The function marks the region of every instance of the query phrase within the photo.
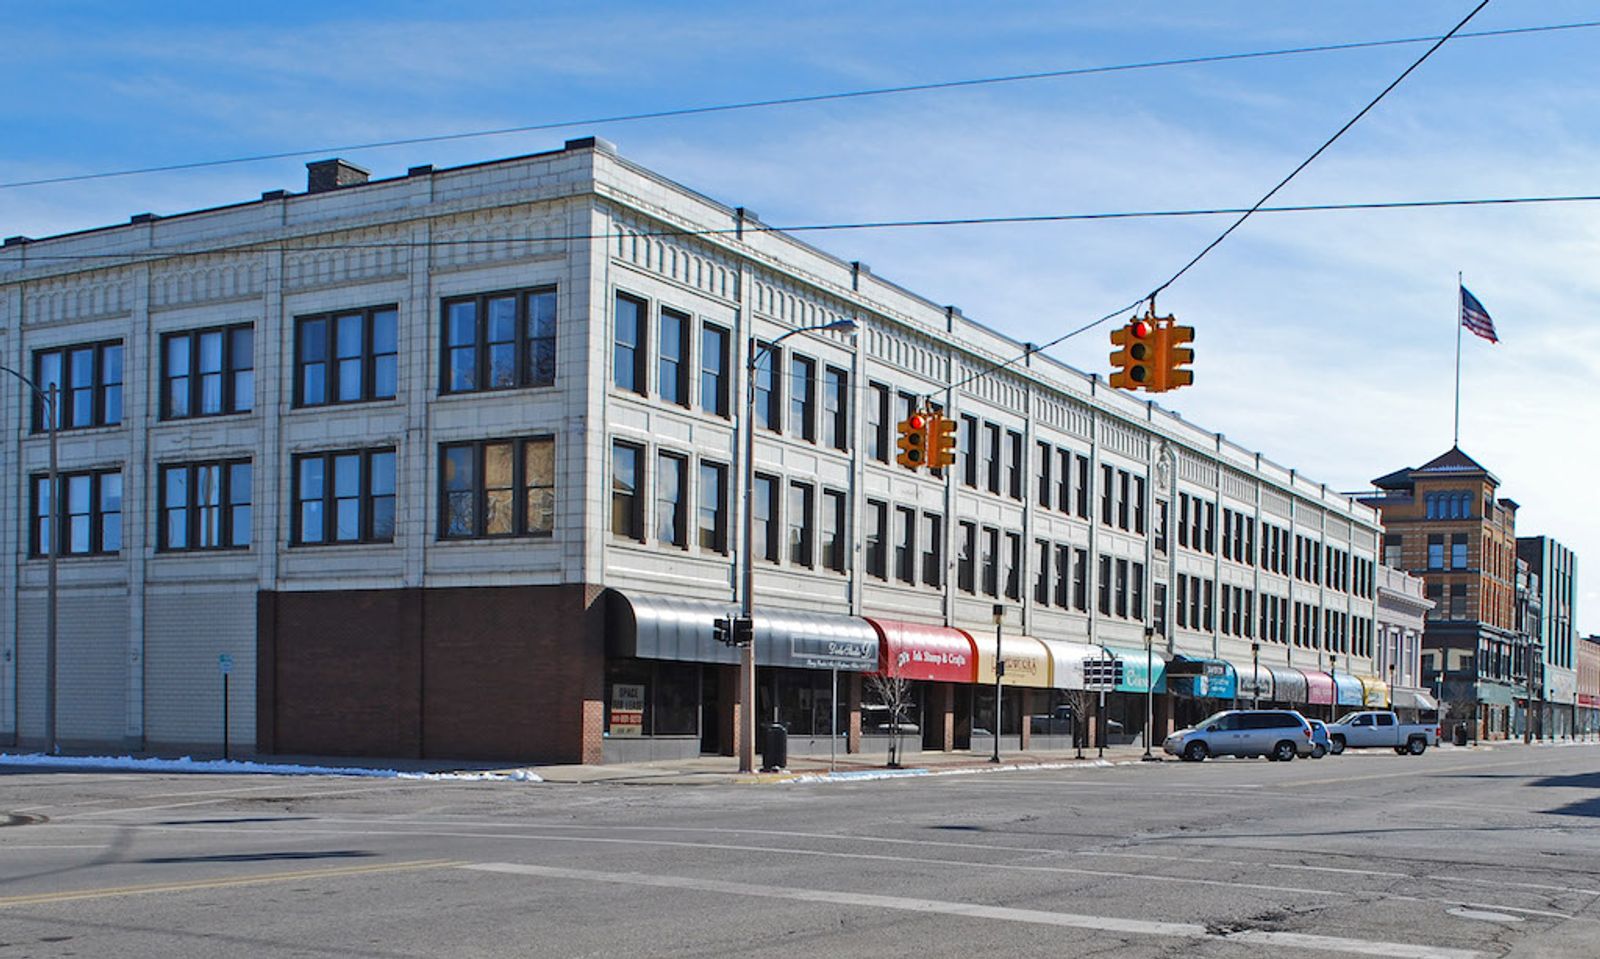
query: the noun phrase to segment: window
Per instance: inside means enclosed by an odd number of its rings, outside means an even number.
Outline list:
[[[658,391],[663,402],[683,406],[689,406],[689,376],[688,357],[691,320],[686,314],[663,306],[659,312],[659,322]]]
[[[1103,525],[1109,526],[1113,525],[1114,511],[1114,468],[1108,464],[1102,464],[1100,468],[1100,520]]]
[[[656,490],[656,520],[655,529],[657,541],[663,545],[687,549],[686,485],[687,475],[687,458],[680,454],[660,452],[657,459]]]
[[[980,472],[979,427],[978,421],[974,417],[963,415],[961,419],[961,448],[963,452],[963,484],[972,487],[977,487]]]
[[[1039,442],[1036,446],[1035,496],[1040,507],[1047,508],[1052,507],[1052,498],[1055,492],[1051,481],[1054,456],[1052,448],[1048,443]]]
[[[1128,614],[1129,584],[1129,560],[1119,558],[1115,560],[1115,615],[1121,618],[1127,618]]]
[[[982,531],[983,594],[991,596],[998,596],[999,588],[999,530],[986,526]]]
[[[393,541],[395,522],[395,451],[390,449],[325,452],[297,455],[293,459],[292,493],[295,509],[292,519],[291,542],[295,545],[335,543],[386,542]]]
[[[791,407],[790,428],[797,437],[810,442],[816,439],[815,405],[816,379],[815,360],[797,355],[791,357],[790,392]]]
[[[1088,608],[1087,601],[1087,575],[1088,567],[1087,558],[1088,554],[1086,549],[1074,548],[1073,609],[1082,612],[1086,612]]]
[[[992,493],[997,494],[1001,493],[1002,455],[1002,428],[995,424],[985,423],[985,457],[986,487]]]
[[[252,503],[252,466],[249,460],[161,465],[158,490],[159,502],[158,550],[167,551],[247,548],[251,541]]]
[[[1020,501],[1023,499],[1024,441],[1022,434],[1014,431],[1007,431],[1007,459],[1006,464],[1007,492],[1011,499]]]
[[[1047,540],[1037,539],[1036,547],[1035,579],[1033,593],[1033,601],[1040,606],[1049,606],[1051,596],[1050,585],[1051,559],[1051,545]]]
[[[254,387],[253,368],[252,327],[244,325],[167,334],[163,336],[161,353],[163,386],[161,418],[168,419],[246,412],[252,408]]]
[[[878,579],[887,579],[886,546],[884,535],[888,508],[884,501],[868,500],[865,506],[863,519],[865,527],[864,542],[866,568],[867,574]]]
[[[1442,534],[1428,534],[1428,569],[1433,570],[1444,569],[1444,542]]]
[[[1064,609],[1068,608],[1071,604],[1072,598],[1072,556],[1071,547],[1064,545],[1056,545],[1055,550],[1055,605]]]
[[[1136,475],[1133,479],[1134,487],[1133,494],[1134,532],[1143,535],[1146,531],[1146,478]]]
[[[871,383],[866,396],[866,455],[868,459],[885,463],[889,462],[890,441],[889,388],[882,383]]]
[[[1089,459],[1082,455],[1076,455],[1076,476],[1075,480],[1076,502],[1076,514],[1079,518],[1088,519],[1090,515],[1089,510]]]
[[[613,444],[612,461],[612,497],[611,528],[614,536],[643,542],[644,538],[643,521],[643,505],[640,492],[643,450],[635,445],[618,441]],[[446,507],[448,519],[446,529],[463,536],[472,535],[476,508],[474,491],[478,486],[475,476],[475,457],[470,445],[446,452]]]
[[[944,583],[943,541],[942,516],[932,513],[923,513],[921,533],[922,567],[922,584],[934,587],[941,587]]]
[[[702,551],[726,554],[728,550],[727,521],[727,465],[703,462],[699,465],[698,510],[697,514],[698,544]]]
[[[792,482],[789,489],[788,510],[788,560],[791,565],[809,567],[814,566],[814,553],[813,486],[798,482]]]
[[[1131,569],[1131,608],[1132,618],[1137,621],[1143,621],[1145,617],[1145,582],[1144,563],[1133,562]]]
[[[1204,548],[1205,552],[1212,555],[1216,554],[1215,533],[1215,524],[1216,508],[1214,503],[1207,501],[1204,505],[1205,516],[1204,529]]]
[[[754,477],[752,510],[753,518],[753,542],[751,546],[752,556],[761,558],[768,562],[777,563],[779,559],[779,541],[777,528],[779,483],[776,477],[756,473]]]
[[[1180,546],[1187,547],[1191,544],[1189,533],[1191,509],[1192,503],[1188,493],[1179,493],[1179,521],[1177,529],[1177,537]]]
[[[895,510],[894,543],[894,567],[896,580],[907,583],[915,583],[916,577],[915,527],[916,513],[911,507],[897,506]]]
[[[970,594],[976,592],[976,545],[977,532],[975,524],[962,520],[959,525],[958,588],[962,591]]]
[[[440,539],[523,536],[547,536],[553,533],[554,505],[554,438],[539,437],[448,444],[441,446],[442,475]],[[636,447],[619,443],[613,447],[613,533],[644,540],[644,503],[638,486],[643,474],[642,452]],[[626,524],[617,526],[618,507],[625,509]],[[683,537],[681,501],[678,512],[680,545]],[[680,490],[683,477],[676,477]]]
[[[1393,568],[1401,568],[1403,563],[1402,554],[1402,534],[1394,533],[1385,533],[1383,539],[1383,564]]]
[[[728,330],[706,323],[701,329],[701,367],[699,403],[702,410],[713,415],[725,417],[729,415],[729,401],[728,374],[730,334]]]
[[[1204,601],[1203,605],[1204,617],[1204,628],[1209,631],[1214,630],[1213,602],[1214,598],[1214,582],[1206,579],[1203,584],[1204,590]]]
[[[1453,533],[1451,537],[1451,569],[1466,569],[1468,565],[1468,538],[1466,533]]]
[[[642,394],[646,392],[646,373],[648,306],[644,301],[619,292],[615,299],[615,327],[613,357],[614,382],[618,388]],[[452,358],[457,352],[454,341],[456,337],[454,313],[451,318]],[[452,359],[452,371],[457,366]],[[453,389],[467,388],[453,385]]]
[[[1467,584],[1451,584],[1450,591],[1450,598],[1449,619],[1459,621],[1467,619]]]
[[[60,543],[57,555],[105,555],[119,552],[121,544],[122,477],[119,469],[57,473],[62,504],[54,520]],[[30,539],[30,554],[36,557],[49,555],[51,547],[51,492],[48,475],[34,475],[32,484],[33,514]]]
[[[1166,553],[1169,548],[1168,534],[1169,514],[1169,503],[1165,500],[1156,501],[1156,511],[1153,548],[1158,552]]]
[[[781,362],[781,349],[773,347],[769,344],[757,344],[754,374],[754,406],[755,424],[759,427],[775,431],[780,431],[779,406],[781,399],[776,372]]]
[[[62,430],[117,425],[121,423],[123,380],[123,348],[120,340],[35,352],[33,382],[46,394],[52,385],[57,387],[56,428]],[[32,430],[40,433],[48,430],[44,401],[35,394]]]
[[[1110,556],[1099,555],[1098,584],[1097,590],[1098,596],[1098,611],[1103,615],[1110,615],[1112,610],[1112,560]]]
[[[1427,611],[1427,619],[1440,620],[1445,618],[1445,611],[1442,606],[1443,592],[1443,584],[1426,584],[1424,591],[1425,597],[1435,605]]]
[[[1185,574],[1179,573],[1176,578],[1175,624],[1178,628],[1188,628],[1189,617],[1188,613],[1189,577]]]
[[[1022,560],[1022,538],[1020,534],[1012,532],[1006,532],[1006,567],[1004,596],[1014,600],[1021,600],[1021,588],[1020,584]]]
[[[397,383],[397,308],[388,306],[366,310],[297,318],[296,324],[296,381],[294,403],[297,407],[395,398]]]
[[[846,500],[844,492],[836,490],[824,490],[822,512],[822,565],[827,569],[843,573],[846,568],[846,538],[844,534],[846,522]]]
[[[1117,472],[1118,491],[1117,514],[1117,527],[1127,531],[1130,527],[1131,476],[1128,472],[1120,469]]]
[[[1069,450],[1057,450],[1056,508],[1063,514],[1070,513],[1072,508],[1071,493],[1071,470],[1073,455]]]
[[[555,322],[556,294],[553,288],[513,291],[444,300],[444,393],[452,393],[551,385],[555,378]],[[643,392],[644,375],[642,339],[638,350],[628,355],[632,364],[626,387]],[[643,302],[629,299],[627,303],[636,308],[634,336],[644,336]],[[624,298],[619,294],[617,310],[619,333],[624,323]]]
[[[823,404],[822,442],[828,447],[839,450],[846,450],[849,446],[849,377],[847,371],[831,366],[825,369]]]

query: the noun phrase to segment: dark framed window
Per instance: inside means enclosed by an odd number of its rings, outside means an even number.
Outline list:
[[[1075,456],[1076,466],[1075,489],[1075,512],[1079,518],[1088,519],[1090,515],[1089,508],[1089,458],[1080,454]]]
[[[698,541],[700,550],[726,554],[728,550],[727,519],[728,515],[727,481],[728,469],[727,465],[701,461],[699,468],[698,511]]]
[[[655,483],[656,494],[655,527],[657,541],[663,545],[687,549],[687,484],[688,460],[685,455],[663,451],[658,453]]]
[[[865,563],[867,574],[881,580],[887,580],[887,546],[885,536],[888,512],[887,502],[875,500],[867,500],[863,514]]]
[[[1007,430],[1006,488],[1008,497],[1019,501],[1023,500],[1024,454],[1024,439],[1021,433]]]
[[[789,488],[787,516],[788,561],[792,566],[813,567],[815,560],[814,489],[810,484],[800,482],[791,482]]]
[[[963,476],[962,480],[965,485],[975,488],[978,484],[981,456],[979,448],[979,423],[976,418],[968,415],[961,415],[960,446],[962,452]]]
[[[526,438],[482,440],[441,445],[439,539],[552,535],[554,514],[554,440],[551,436]]]
[[[1117,558],[1115,562],[1115,615],[1121,618],[1128,618],[1129,574],[1129,562],[1125,559]]]
[[[729,384],[728,371],[731,336],[727,329],[710,324],[704,324],[701,329],[700,380],[699,406],[703,411],[718,416],[725,417],[729,416]]]
[[[1039,506],[1045,508],[1051,507],[1054,493],[1052,482],[1052,471],[1054,458],[1053,449],[1047,442],[1036,442],[1037,461],[1035,465],[1035,495]]]
[[[1112,558],[1101,554],[1098,559],[1099,564],[1097,589],[1098,599],[1098,611],[1103,615],[1110,615],[1112,610]]]
[[[870,384],[866,397],[866,439],[867,443],[866,456],[870,459],[885,463],[889,462],[890,438],[889,406],[890,396],[889,386],[875,382]]]
[[[1142,476],[1134,476],[1133,481],[1133,496],[1134,532],[1141,535],[1146,533],[1146,500],[1147,488],[1146,479]]]
[[[796,437],[812,443],[816,438],[816,363],[813,359],[792,354],[789,389],[790,393],[790,429]]]
[[[293,459],[292,496],[295,506],[292,518],[291,541],[293,545],[391,542],[394,538],[396,462],[393,448],[347,450],[296,455]]]
[[[1055,507],[1064,514],[1069,514],[1072,508],[1071,495],[1071,476],[1073,455],[1069,450],[1059,449],[1056,452],[1057,472],[1055,486]],[[1042,499],[1042,505],[1051,505]]]
[[[926,512],[922,514],[919,536],[921,544],[922,583],[927,586],[940,587],[944,584],[943,538],[943,517],[937,514]]]
[[[1114,483],[1115,468],[1108,464],[1101,464],[1100,471],[1100,521],[1103,525],[1110,526],[1114,525],[1115,492]]]
[[[843,573],[846,569],[846,497],[843,491],[824,489],[822,498],[821,527],[821,544],[822,564],[825,569]]]
[[[247,549],[251,541],[253,471],[249,459],[162,465],[159,472],[157,549],[163,551]]]
[[[998,596],[1000,583],[999,563],[1000,539],[999,529],[985,526],[982,530],[982,546],[983,594],[990,596]]]
[[[123,347],[120,340],[35,351],[33,380],[40,391],[47,393],[52,385],[57,387],[56,429],[63,430],[117,425],[121,423],[123,391]],[[48,431],[44,401],[35,394],[33,408],[33,431],[40,432]]]
[[[617,441],[612,444],[611,529],[614,536],[642,542],[644,538],[643,503],[640,487],[643,480],[643,448],[633,444]],[[469,476],[459,484],[463,496],[476,485],[476,481]],[[462,453],[459,469],[470,471],[475,464],[466,453]],[[470,502],[463,500],[463,511],[470,506]]]
[[[753,376],[755,426],[781,433],[781,409],[782,395],[778,373],[782,360],[782,348],[759,342],[756,346],[756,358]]]
[[[1004,535],[1006,544],[1004,596],[1014,600],[1021,600],[1022,537],[1019,533],[1008,532]]]
[[[658,328],[659,347],[657,389],[663,402],[687,407],[689,403],[689,337],[692,323],[689,316],[671,308],[661,307],[659,311]]]
[[[556,290],[552,287],[501,292],[446,299],[443,304],[444,322],[442,393],[457,393],[551,385],[555,377]]]
[[[51,490],[47,473],[32,476],[32,521],[30,525],[30,555],[37,557],[49,555],[52,532],[58,534],[58,556],[108,555],[118,553],[121,547],[122,479],[120,469],[58,472],[60,507],[55,517],[55,531],[51,529]]]
[[[977,529],[974,523],[967,521],[959,521],[959,534],[957,571],[958,575],[958,589],[969,594],[976,592],[976,567]]]
[[[839,450],[849,449],[849,375],[845,370],[828,365],[825,370],[823,392],[822,443],[828,447]]]
[[[991,493],[1000,494],[1002,489],[1001,484],[1003,462],[1002,429],[998,424],[985,423],[985,450],[986,482],[987,488]]]
[[[1087,596],[1088,592],[1087,582],[1088,572],[1088,553],[1086,549],[1080,548],[1074,548],[1073,575],[1073,609],[1082,612],[1087,612],[1088,608]]]
[[[1033,598],[1035,603],[1042,606],[1050,605],[1050,574],[1051,544],[1045,540],[1039,538],[1036,542],[1036,550],[1035,579],[1033,593]]]
[[[364,309],[300,317],[296,318],[296,371],[294,405],[304,407],[395,398],[397,388],[397,307],[390,305]]]
[[[893,541],[894,545],[894,578],[901,582],[908,583],[916,583],[916,512],[913,508],[905,506],[896,506],[894,514]]]
[[[752,556],[773,563],[778,563],[780,543],[777,526],[779,511],[779,480],[775,477],[756,473],[754,477],[752,504],[754,542],[750,545]]]
[[[1065,609],[1070,606],[1072,593],[1072,556],[1071,547],[1064,545],[1056,545],[1054,549],[1055,571],[1055,584],[1054,601],[1056,606]]]
[[[171,419],[248,412],[253,408],[254,379],[253,360],[253,329],[249,323],[230,326],[163,334],[161,352],[163,385],[161,419]]]

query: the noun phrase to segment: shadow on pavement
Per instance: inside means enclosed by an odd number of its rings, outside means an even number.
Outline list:
[[[328,859],[348,859],[372,857],[376,853],[356,850],[332,850],[223,854],[170,857],[153,857],[137,861],[144,864],[174,864],[289,861]]]

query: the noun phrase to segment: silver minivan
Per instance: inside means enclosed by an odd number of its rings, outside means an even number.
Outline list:
[[[1311,756],[1314,747],[1311,726],[1301,714],[1293,710],[1230,710],[1217,713],[1190,728],[1176,731],[1165,739],[1163,751],[1189,761],[1202,761],[1210,756],[1265,757],[1277,761],[1289,761],[1299,756]]]

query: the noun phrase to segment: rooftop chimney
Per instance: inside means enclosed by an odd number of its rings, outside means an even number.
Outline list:
[[[367,183],[371,171],[339,158],[323,160],[306,163],[308,171],[307,192],[312,194]]]

